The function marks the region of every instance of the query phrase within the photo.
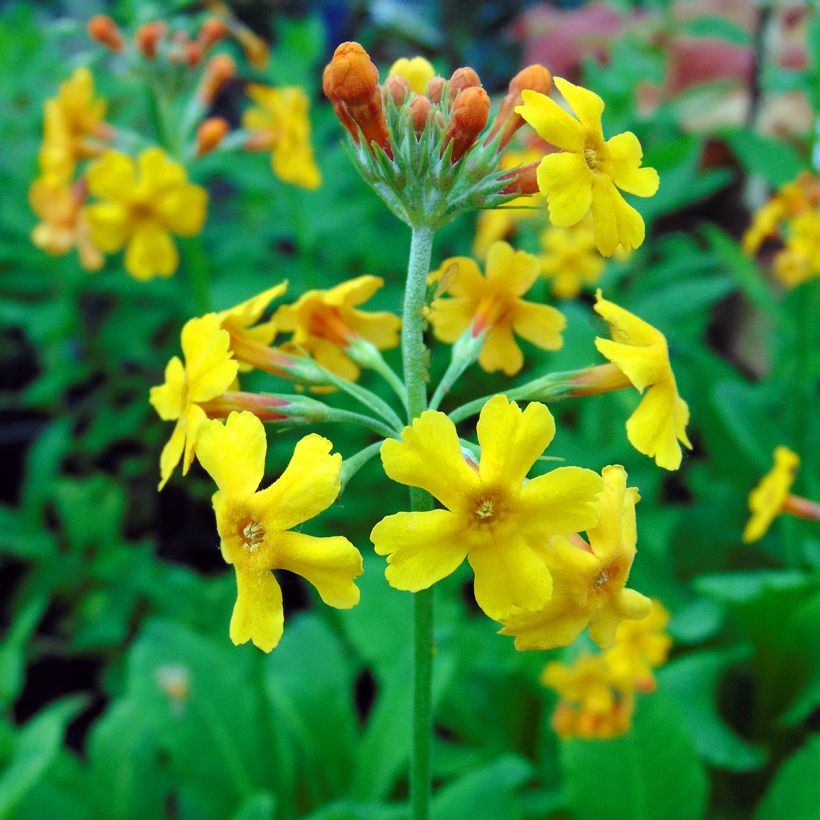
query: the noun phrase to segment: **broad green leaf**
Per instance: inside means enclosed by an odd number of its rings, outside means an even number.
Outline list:
[[[820,801],[820,736],[814,735],[798,750],[782,764],[754,816],[754,820],[817,820]]]
[[[761,176],[772,188],[778,188],[796,178],[802,171],[807,169],[808,164],[789,143],[747,129],[734,131],[725,136],[746,171]]]
[[[700,38],[717,38],[735,45],[749,46],[753,43],[749,32],[729,18],[716,15],[705,15],[691,19],[682,24],[681,29],[684,33]]]

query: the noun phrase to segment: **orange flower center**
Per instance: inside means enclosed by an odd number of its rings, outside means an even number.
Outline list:
[[[347,347],[351,340],[356,335],[345,323],[338,308],[322,305],[312,311],[308,320],[308,333],[313,336],[327,340],[340,347]]]

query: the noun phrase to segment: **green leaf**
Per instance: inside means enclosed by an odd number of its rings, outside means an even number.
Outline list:
[[[269,792],[260,792],[253,795],[243,802],[239,809],[232,815],[231,820],[276,820],[277,802],[276,796]]]
[[[794,180],[802,171],[807,169],[808,163],[790,144],[751,130],[738,130],[724,135],[726,139],[746,171],[761,176],[772,188],[778,188],[786,183]]]
[[[794,570],[754,570],[745,572],[727,572],[701,576],[694,581],[694,586],[697,591],[722,603],[738,605],[754,602],[769,591],[778,591],[788,593],[791,597],[799,590],[807,588],[813,583],[811,578],[804,573]]]
[[[778,770],[772,783],[754,815],[754,820],[817,820],[820,801],[820,736],[815,735],[800,749],[784,762]]]
[[[639,698],[633,728],[624,737],[608,740],[569,740],[561,745],[561,756],[568,804],[576,820],[659,820],[699,820],[705,816],[707,793],[706,775],[677,704],[665,693],[659,691],[650,696]]]
[[[704,15],[685,22],[681,27],[682,32],[698,38],[717,38],[733,44],[747,46],[752,44],[752,38],[748,31],[727,17],[715,15]]]

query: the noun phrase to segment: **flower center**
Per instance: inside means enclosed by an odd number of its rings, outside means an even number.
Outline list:
[[[257,550],[264,539],[265,533],[260,524],[252,519],[249,519],[241,529],[241,536],[243,545],[248,552],[252,553]]]
[[[138,201],[131,204],[131,216],[134,222],[141,224],[151,222],[155,220],[155,214],[153,206],[148,202],[142,202]]]
[[[323,305],[316,308],[310,315],[308,321],[308,333],[313,336],[324,339],[342,348],[346,348],[355,334],[344,321],[338,308]]]
[[[478,522],[483,523],[487,521],[493,517],[496,511],[495,500],[491,497],[482,497],[476,504],[473,509],[474,515]]]
[[[584,148],[584,159],[587,166],[589,170],[593,171],[597,170],[598,164],[598,158],[597,153],[594,149],[590,148]]]

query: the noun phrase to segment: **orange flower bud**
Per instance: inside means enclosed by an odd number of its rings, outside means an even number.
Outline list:
[[[191,41],[186,44],[184,49],[185,61],[189,68],[196,68],[201,62],[203,55],[203,50],[199,42],[195,41]]]
[[[377,85],[373,90],[371,98],[367,103],[356,105],[346,104],[345,107],[349,116],[362,131],[367,145],[375,142],[392,158],[392,149],[390,145],[389,133],[383,109],[381,89]]]
[[[539,192],[537,180],[537,169],[541,161],[540,160],[524,166],[502,177],[510,181],[501,192],[503,194],[510,194],[531,195]]]
[[[406,77],[395,75],[387,77],[383,87],[386,99],[389,95],[397,106],[401,106],[410,95],[410,84]]]
[[[197,93],[201,101],[207,104],[211,103],[226,84],[236,76],[236,68],[234,60],[230,56],[223,54],[219,54],[210,59],[206,66],[204,75]]]
[[[417,134],[421,134],[425,127],[426,123],[431,111],[431,103],[425,96],[415,95],[410,104],[410,108],[412,116],[414,129]]]
[[[467,87],[459,93],[455,101],[444,143],[444,149],[453,142],[452,161],[456,162],[471,148],[480,133],[486,125],[489,113],[490,103],[489,97],[482,87]]]
[[[107,15],[100,14],[90,18],[87,24],[87,31],[90,37],[96,41],[104,45],[114,52],[121,52],[124,47],[124,41],[121,32],[112,18]]]
[[[379,80],[378,70],[363,47],[358,42],[344,42],[337,47],[328,68],[326,79],[329,99],[342,101],[348,105],[366,104],[371,98]]]
[[[479,76],[475,70],[469,67],[462,67],[455,70],[450,78],[449,87],[449,102],[451,106],[462,91],[468,88],[477,87],[481,87],[481,82]]]
[[[204,22],[199,31],[197,37],[197,41],[203,52],[206,52],[228,35],[228,27],[222,19],[215,17],[211,17]]]
[[[205,120],[199,125],[196,135],[196,156],[202,156],[211,152],[219,146],[230,129],[229,123],[224,119],[220,117],[213,117]]]
[[[494,139],[500,130],[505,129],[500,144],[500,149],[504,148],[515,133],[524,123],[523,117],[515,113],[515,107],[522,104],[522,90],[532,90],[547,95],[551,86],[551,74],[543,65],[533,64],[519,71],[511,80],[508,88],[508,92],[501,105],[488,140]]]
[[[138,28],[134,38],[134,42],[141,53],[148,59],[155,59],[157,52],[157,48],[161,40],[166,36],[168,29],[167,25],[161,21],[154,21],[142,25]]]
[[[428,82],[426,90],[426,95],[432,104],[437,104],[441,102],[443,92],[446,81],[443,77],[437,76]]]

